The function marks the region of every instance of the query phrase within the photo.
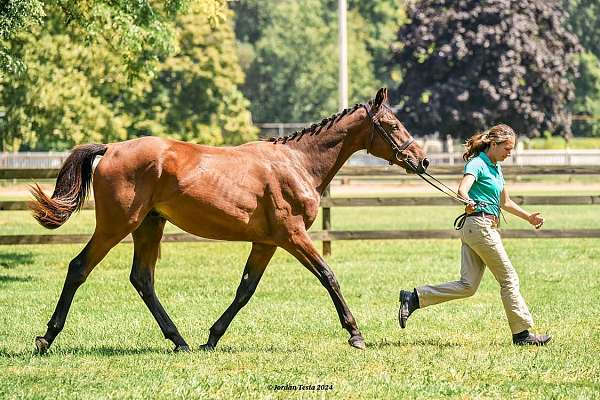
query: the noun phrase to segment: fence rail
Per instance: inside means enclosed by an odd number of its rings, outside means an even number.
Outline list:
[[[335,198],[325,195],[321,200],[323,215],[323,230],[309,233],[313,239],[322,241],[325,256],[330,254],[332,240],[427,239],[454,238],[459,236],[456,230],[387,230],[365,231],[333,231],[329,217],[331,208],[336,207],[418,206],[438,206],[453,205],[452,200],[441,196],[421,197],[399,197]],[[593,165],[544,165],[540,166],[510,165],[502,166],[506,177],[515,177],[526,175],[600,175],[600,163]],[[0,245],[86,243],[90,235],[70,234],[68,235],[0,235]],[[600,238],[600,229],[574,229],[570,230],[503,230],[503,236],[508,238]],[[600,194],[588,196],[510,196],[514,201],[523,205],[600,205]],[[407,175],[398,166],[344,166],[336,176],[342,179],[373,177],[380,178],[406,179]],[[58,167],[48,168],[8,169],[0,167],[0,179],[42,179],[55,178],[58,173]],[[429,168],[430,173],[441,176],[462,175],[461,165],[434,165]],[[185,233],[163,235],[163,242],[211,242],[212,240],[201,238]],[[0,201],[0,211],[28,210],[28,201]],[[84,205],[83,209],[93,209],[94,205],[91,201]],[[132,241],[130,235],[124,241]]]
[[[460,232],[453,230],[392,230],[370,231],[318,231],[310,232],[311,239],[319,241],[356,240],[372,240],[443,239],[460,238]],[[59,235],[0,235],[0,245],[62,244],[70,244],[87,243],[91,235],[75,234],[63,234]],[[526,230],[512,229],[502,231],[502,237],[507,238],[600,238],[600,229],[544,230]],[[161,242],[219,242],[219,241],[199,237],[186,233],[179,233],[175,234],[165,234]],[[132,242],[132,238],[129,234],[122,242]]]
[[[600,175],[600,163],[597,165],[574,165],[570,166],[560,165],[539,165],[535,166],[531,165],[524,166],[508,165],[501,167],[505,176],[528,175]],[[396,177],[400,179],[408,177],[417,177],[414,175],[407,175],[399,166],[343,166],[336,176],[337,178],[374,176],[375,177]],[[59,168],[0,169],[0,179],[51,179],[57,176]],[[462,175],[463,170],[461,165],[446,165],[442,166],[432,166],[428,168],[428,172],[433,175]]]
[[[456,238],[460,234],[455,230],[383,230],[361,231],[338,231],[329,229],[310,233],[313,240],[321,240],[324,244],[336,240],[378,240],[401,239],[433,239]],[[455,205],[450,199],[438,196],[399,197],[395,198],[379,197],[360,198],[324,197],[321,201],[321,206],[325,211],[333,207],[365,207],[388,206],[434,206]],[[39,244],[61,244],[84,243],[89,240],[89,235],[75,234],[64,234],[62,235],[0,235],[0,245]],[[600,229],[540,230],[524,230],[513,229],[502,231],[503,236],[507,238],[600,238]],[[517,204],[531,205],[600,205],[600,194],[590,196],[510,196]],[[167,234],[163,235],[163,242],[214,242],[213,240],[201,238],[185,233]],[[28,210],[28,201],[0,201],[0,211]],[[83,209],[93,209],[93,202],[86,202]],[[123,240],[129,242],[133,239],[129,236]]]
[[[357,198],[347,197],[322,197],[320,204],[322,208],[345,207],[366,207],[389,206],[445,206],[456,205],[456,202],[449,198],[438,196],[415,196],[413,197],[361,197]],[[520,205],[600,205],[600,195],[568,196],[531,196],[511,195],[511,199]],[[29,210],[28,201],[0,201],[0,211],[10,211]],[[94,201],[87,201],[82,208],[87,210],[94,209]]]
[[[511,157],[503,162],[503,166],[516,165],[522,166],[529,165],[600,165],[600,149],[528,150],[521,150],[517,147]],[[0,169],[58,169],[68,156],[70,152],[22,152],[18,153],[0,152]],[[446,165],[463,165],[462,152],[453,151],[454,145],[445,144],[440,141],[417,140],[427,151],[431,166]],[[364,150],[356,153],[348,160],[348,165],[361,166],[368,166],[385,165],[385,161],[368,154]],[[270,136],[278,136],[289,133],[279,124],[264,125],[273,132]]]

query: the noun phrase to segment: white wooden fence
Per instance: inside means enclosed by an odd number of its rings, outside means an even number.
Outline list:
[[[503,165],[516,165],[520,166],[537,165],[563,165],[567,166],[588,165],[600,165],[600,149],[588,150],[570,150],[526,150],[514,151],[512,156],[503,162]],[[0,169],[58,169],[68,156],[70,152],[22,152],[18,153],[0,152]],[[458,165],[463,164],[461,152],[436,152],[425,147],[428,152],[428,156],[432,165],[442,166],[447,165]],[[348,162],[348,166],[374,166],[387,164],[387,162],[367,154],[364,150],[353,155]]]

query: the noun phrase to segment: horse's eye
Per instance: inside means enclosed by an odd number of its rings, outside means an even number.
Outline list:
[[[399,125],[395,124],[392,124],[392,129],[395,130],[399,129]]]

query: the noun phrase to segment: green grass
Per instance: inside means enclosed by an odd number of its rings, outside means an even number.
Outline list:
[[[454,240],[357,241],[333,243],[333,256],[328,259],[369,346],[363,352],[350,347],[327,292],[309,272],[285,252],[278,250],[252,300],[238,315],[214,352],[200,352],[197,347],[206,341],[209,328],[233,299],[250,246],[243,243],[164,243],[157,268],[156,287],[161,301],[194,351],[176,355],[128,280],[133,246],[125,243],[114,248],[77,293],[65,328],[46,356],[33,355],[33,337],[43,334],[61,290],[68,263],[84,246],[78,245],[0,246],[0,398],[183,398],[330,398],[353,399],[416,398],[510,398],[543,399],[600,398],[600,330],[597,322],[600,318],[600,239],[523,239],[504,242],[520,277],[521,289],[537,324],[536,331],[553,334],[553,341],[546,348],[520,348],[512,347],[496,281],[487,272],[475,297],[417,311],[411,318],[407,330],[400,330],[397,323],[398,289],[456,279],[459,272],[460,241]],[[334,230],[402,229],[448,229],[461,207],[416,207],[336,208],[332,209]],[[92,233],[94,225],[94,211],[76,213],[59,231],[43,230],[26,211],[0,212],[0,234]],[[598,229],[600,206],[529,206],[544,213],[547,229]],[[273,385],[333,385],[330,391],[274,391]],[[528,224],[510,215],[506,229],[526,229]],[[167,224],[166,232],[178,232],[177,227]],[[320,217],[312,228],[320,231]]]
[[[569,140],[568,144],[562,136],[553,136],[551,137],[537,138],[531,139],[526,143],[526,148],[533,149],[551,149],[555,150],[568,148],[571,149],[600,149],[600,137],[576,137]]]
[[[596,326],[600,316],[597,294],[600,289],[600,242],[590,240],[506,240],[506,246],[521,277],[522,290],[540,330],[554,335],[552,344],[544,348],[517,348],[512,346],[496,283],[488,273],[475,297],[417,311],[402,332],[396,321],[398,288],[455,279],[459,269],[459,242],[454,240],[334,242],[330,263],[337,274],[343,292],[369,345],[365,352],[346,345],[347,333],[341,329],[329,296],[312,275],[287,254],[278,250],[252,301],[238,315],[214,352],[170,353],[170,343],[162,338],[159,328],[127,280],[132,252],[130,245],[118,245],[96,269],[77,294],[67,324],[47,356],[32,355],[34,335],[42,334],[60,293],[68,261],[82,246],[72,245],[1,247],[0,255],[0,398],[263,398],[322,397],[320,392],[275,392],[272,385],[326,384],[334,387],[325,397],[350,399],[413,398],[598,398],[600,394],[600,332]],[[209,327],[229,304],[235,292],[249,247],[245,244],[218,243],[214,244],[165,244],[157,272],[157,292],[184,337],[195,350],[206,340]]]
[[[451,229],[455,217],[462,213],[461,207],[433,206],[424,206],[420,207],[362,207],[358,208],[336,207],[331,210],[333,230],[369,230],[392,229]],[[54,231],[50,231],[42,227],[33,219],[28,211],[22,211],[0,212],[0,234],[6,235],[17,234],[90,234],[94,231],[95,219],[93,210],[84,210],[70,218],[64,226]],[[545,229],[597,229],[600,210],[600,205],[579,205],[545,206],[527,206],[527,209],[540,211],[546,219]],[[526,229],[530,226],[524,221],[505,212],[507,224],[503,220],[501,226],[505,229]],[[169,233],[181,232],[178,228],[168,223],[164,232]],[[321,230],[321,225],[320,215],[313,225],[312,230]]]

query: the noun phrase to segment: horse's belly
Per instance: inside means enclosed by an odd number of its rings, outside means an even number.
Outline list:
[[[172,201],[156,204],[155,209],[171,222],[185,231],[198,236],[211,239],[242,241],[264,241],[268,236],[266,219],[262,208],[250,201],[242,203],[223,200],[190,198],[185,196],[180,196]]]

